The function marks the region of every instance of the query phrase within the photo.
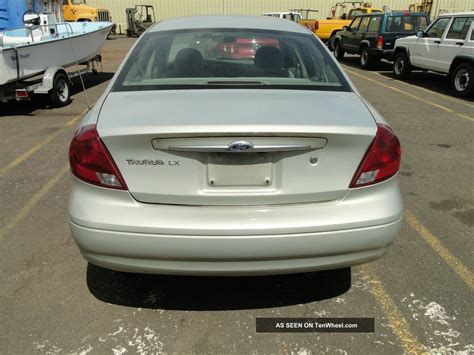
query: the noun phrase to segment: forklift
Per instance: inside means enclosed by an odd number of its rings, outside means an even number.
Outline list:
[[[135,5],[135,8],[126,8],[126,15],[128,27],[126,33],[128,37],[133,37],[137,38],[141,36],[146,30],[156,22],[154,7],[151,5]]]

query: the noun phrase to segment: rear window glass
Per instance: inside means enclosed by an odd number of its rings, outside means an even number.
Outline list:
[[[387,19],[386,28],[386,32],[396,32],[400,33],[415,32],[419,29],[423,29],[427,25],[427,21],[425,17],[417,16],[406,16],[400,15],[398,16],[389,16]]]
[[[451,39],[465,39],[472,22],[473,22],[473,18],[463,17],[457,17],[459,18],[454,18],[454,19],[448,32],[446,38]]]
[[[421,30],[427,27],[428,25],[428,21],[426,17],[417,16],[419,17],[414,17],[415,21],[417,25],[417,30]]]
[[[315,38],[311,35],[276,31],[228,29],[211,29],[207,30],[188,30],[153,32],[146,34],[139,42],[122,69],[113,90],[138,90],[196,88],[275,88],[350,91],[349,86],[334,61]]]
[[[363,9],[354,9],[349,11],[348,19],[352,19],[356,16],[358,15],[362,15],[367,13],[367,11]]]

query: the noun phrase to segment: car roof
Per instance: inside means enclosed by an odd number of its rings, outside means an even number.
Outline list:
[[[452,13],[440,14],[439,17],[456,16],[474,16],[474,11],[469,11],[471,12],[462,12]]]
[[[291,21],[263,16],[221,16],[199,16],[183,17],[168,19],[162,21],[150,28],[149,32],[154,32],[174,30],[191,29],[227,28],[246,29],[258,29],[280,31],[293,32],[306,34],[310,33],[305,27]]]
[[[427,16],[427,14],[422,12],[410,12],[406,11],[406,12],[401,11],[397,11],[397,12],[374,13],[366,14],[359,14],[353,17],[364,17],[369,16],[367,17],[384,16],[382,15],[389,16]]]

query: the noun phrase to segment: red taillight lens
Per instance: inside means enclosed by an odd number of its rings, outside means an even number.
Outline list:
[[[365,186],[383,181],[395,175],[399,169],[401,157],[401,149],[399,141],[397,137],[391,129],[391,128],[384,124],[378,123],[378,128],[376,136],[374,139],[350,185],[350,188]]]
[[[314,30],[318,30],[319,28],[319,22],[317,19],[314,24]]]
[[[382,49],[383,47],[383,45],[384,41],[382,36],[379,36],[377,40],[377,49]]]
[[[103,187],[124,190],[128,190],[125,182],[108,151],[98,134],[95,124],[84,126],[77,131],[71,143],[69,151],[69,157],[71,169],[74,175],[78,178],[89,183]]]

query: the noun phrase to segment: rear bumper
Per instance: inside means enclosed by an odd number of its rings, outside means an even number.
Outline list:
[[[378,58],[382,59],[386,59],[390,61],[394,60],[393,59],[393,49],[383,50],[375,48],[372,48],[371,50],[371,54]]]
[[[345,267],[376,259],[385,254],[400,228],[401,219],[389,224],[366,228],[327,232],[287,235],[224,236],[216,237],[145,234],[100,230],[81,227],[71,222],[70,226],[76,241],[84,257],[93,264],[116,270],[150,273],[198,275],[247,275],[293,273]]]
[[[276,274],[303,272],[344,267],[376,259],[386,252],[401,227],[403,209],[396,177],[374,186],[351,190],[341,201],[268,206],[178,206],[145,204],[136,202],[128,192],[104,189],[89,185],[73,178],[69,207],[70,225],[73,236],[84,257],[93,264],[121,271],[170,274],[205,275],[243,275]]]

